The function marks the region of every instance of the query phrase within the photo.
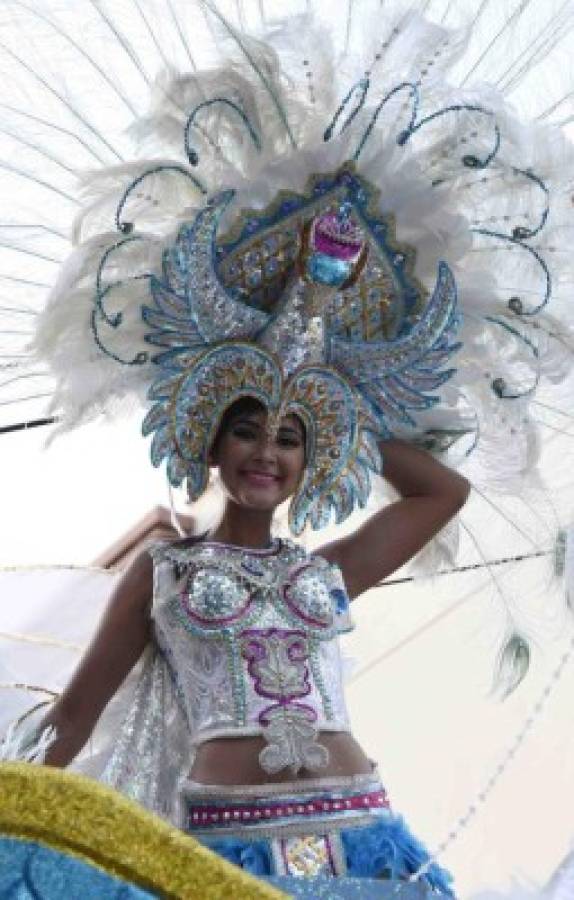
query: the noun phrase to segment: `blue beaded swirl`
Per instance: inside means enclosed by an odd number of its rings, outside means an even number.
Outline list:
[[[519,247],[531,255],[543,271],[545,279],[545,287],[544,296],[541,302],[536,306],[526,310],[520,298],[516,297],[511,298],[508,304],[509,309],[518,315],[525,316],[533,316],[540,312],[549,302],[552,294],[552,277],[547,263],[538,251],[520,239],[501,232],[480,228],[470,230],[474,233],[480,234],[484,236],[493,238],[512,245]]]
[[[537,371],[534,383],[529,387],[523,391],[510,391],[504,379],[499,377],[494,379],[491,384],[493,391],[499,399],[519,399],[530,395],[534,393],[538,385],[540,378],[540,373]],[[535,344],[525,335],[521,333],[509,323],[495,317],[485,316],[485,320],[504,329],[514,337],[521,341],[532,353],[535,359],[539,360],[539,351]]]
[[[244,42],[241,35],[231,24],[221,12],[212,0],[204,0],[204,4],[213,16],[217,18],[223,28],[235,43],[260,81],[263,87],[268,94],[290,142],[292,149],[297,149],[298,145],[288,120],[287,111],[274,87],[272,80],[266,74],[249,48],[249,45]]]
[[[96,308],[102,319],[111,327],[116,328],[122,323],[122,313],[117,313],[110,317],[104,308],[103,301],[106,295],[114,288],[119,286],[123,283],[122,279],[108,285],[104,289],[102,286],[102,278],[105,267],[111,255],[124,246],[128,244],[144,240],[143,236],[139,235],[135,235],[120,240],[115,243],[106,249],[101,258],[96,271],[96,298],[95,302]],[[151,277],[151,272],[134,277],[139,278],[147,278]]]
[[[202,195],[207,195],[207,189],[185,166],[177,164],[163,164],[149,168],[132,181],[128,187],[124,192],[117,206],[115,214],[115,221],[116,229],[122,233],[129,234],[133,229],[133,222],[121,222],[121,216],[126,203],[134,189],[140,185],[144,180],[153,175],[158,173],[171,171],[182,175],[192,182]]]
[[[192,166],[197,166],[199,162],[199,156],[197,152],[190,144],[190,134],[191,128],[195,126],[195,120],[198,113],[203,109],[208,108],[216,104],[222,104],[232,109],[239,116],[245,127],[252,141],[258,152],[260,152],[262,147],[260,135],[254,129],[248,117],[238,104],[227,98],[221,97],[217,97],[212,99],[204,101],[197,105],[188,118],[184,130],[184,146],[186,155],[189,161]]]
[[[102,280],[105,267],[111,255],[127,244],[143,240],[145,239],[139,234],[121,239],[106,249],[99,262],[96,274],[96,287],[94,305],[90,320],[92,333],[97,346],[107,356],[120,364],[132,366],[145,364],[150,356],[144,351],[140,351],[130,360],[121,357],[107,347],[100,336],[98,328],[98,320],[100,319],[111,328],[116,329],[120,327],[124,318],[121,312],[109,316],[104,305],[104,300],[112,290],[122,286],[124,280],[115,281],[103,287]],[[132,277],[130,280],[145,280],[151,277],[151,273],[143,273]]]
[[[516,240],[528,239],[534,237],[540,233],[547,223],[550,210],[549,201],[550,192],[544,181],[535,173],[529,170],[513,168],[515,174],[524,176],[527,179],[538,186],[544,194],[546,199],[545,207],[540,218],[538,225],[534,228],[526,228],[523,226],[519,226],[513,229],[512,235]]]
[[[461,161],[465,167],[475,169],[483,169],[490,165],[498,153],[501,145],[501,133],[493,112],[481,106],[473,104],[453,104],[429,115],[417,122],[415,108],[409,126],[397,137],[397,143],[402,147],[414,133],[430,122],[450,113],[464,111],[475,112],[492,119],[494,138],[493,148],[483,160],[475,155],[469,154],[464,155]]]
[[[412,106],[411,119],[406,131],[402,132],[397,139],[397,143],[402,146],[406,141],[412,132],[418,111],[420,100],[418,85],[412,82],[401,82],[388,92],[378,104],[373,113],[370,121],[360,140],[356,151],[353,157],[353,161],[358,161],[359,157],[372,133],[378,118],[385,105],[397,94],[405,89],[409,89],[412,102]],[[408,135],[402,141],[401,139],[403,135]]]
[[[332,139],[335,128],[340,117],[353,96],[360,90],[360,96],[356,105],[346,119],[341,129],[341,134],[351,125],[353,121],[365,104],[370,85],[370,79],[367,77],[363,77],[352,87],[345,97],[336,111],[330,123],[326,129],[323,136],[323,140],[327,142]]]

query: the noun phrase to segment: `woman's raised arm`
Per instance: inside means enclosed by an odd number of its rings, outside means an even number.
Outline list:
[[[369,518],[357,531],[346,537],[323,546],[315,552],[340,565],[350,596],[355,597],[374,586],[406,562],[424,546],[463,507],[471,486],[465,478],[436,460],[428,453],[404,442],[392,439],[381,444],[384,477],[401,494],[401,499],[389,505]]]
[[[48,765],[64,767],[77,755],[87,741],[102,711],[140,657],[150,637],[150,613],[153,585],[153,570],[150,555],[146,552],[138,556],[128,568],[115,589],[94,638],[82,659],[69,684],[40,725],[41,731],[52,725],[56,731],[55,739],[45,755],[44,762]]]

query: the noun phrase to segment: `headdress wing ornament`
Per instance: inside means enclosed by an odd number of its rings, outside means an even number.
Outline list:
[[[353,271],[353,264],[379,254],[387,279],[387,301],[404,302],[407,285],[412,306],[418,295],[404,268],[404,258],[394,253],[380,221],[360,226],[353,214],[355,192],[361,180],[345,169],[314,198],[312,221],[304,201],[282,199],[288,225],[279,211],[271,226],[248,222],[246,248],[241,240],[234,243],[234,257],[245,261],[249,278],[255,261],[274,270],[272,253],[263,264],[256,249],[261,230],[268,249],[286,245],[285,230],[299,229],[299,258],[293,263],[290,281],[267,313],[246,302],[235,299],[217,275],[216,225],[233,196],[229,191],[210,200],[192,222],[181,227],[173,246],[164,252],[163,280],[152,279],[151,290],[156,306],[144,308],[144,319],[152,329],[145,340],[169,349],[153,357],[161,372],[149,392],[154,403],[144,421],[143,434],[154,434],[151,456],[156,467],[166,458],[169,481],[177,487],[186,478],[189,496],[196,500],[206,488],[210,449],[224,411],[244,395],[257,398],[275,416],[293,412],[302,418],[307,434],[307,465],[300,487],[290,506],[290,527],[299,534],[308,521],[316,528],[345,519],[357,505],[365,506],[370,490],[369,472],[381,470],[377,439],[390,435],[396,422],[415,424],[407,410],[426,409],[438,400],[428,392],[437,389],[453,372],[438,369],[458,346],[449,340],[456,323],[456,291],[452,274],[446,263],[440,263],[436,288],[421,317],[393,341],[345,339],[329,332],[330,307],[340,287],[362,277]],[[378,239],[367,239],[375,224],[379,229]],[[361,185],[365,208],[369,185]],[[375,291],[370,299],[380,302],[380,294]],[[344,307],[334,316],[341,321]]]
[[[215,244],[214,237],[220,218],[233,197],[234,191],[227,191],[212,198],[198,214],[193,222],[181,227],[174,246],[164,254],[164,279],[171,292],[186,298],[188,314],[205,344],[231,339],[252,338],[267,324],[268,315],[234,299],[218,279],[214,266],[215,260]],[[157,303],[158,293],[161,289],[155,281],[154,297]]]

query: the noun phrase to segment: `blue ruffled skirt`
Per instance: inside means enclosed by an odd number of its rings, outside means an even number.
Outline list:
[[[429,855],[422,843],[413,836],[402,818],[388,812],[373,824],[341,830],[340,834],[346,865],[346,874],[351,877],[360,878],[404,880],[409,877],[428,861]],[[203,835],[197,838],[206,846],[230,862],[258,877],[273,876],[277,874],[270,839],[250,840],[220,837],[209,838]],[[422,879],[436,894],[455,897],[451,887],[452,878],[446,870],[433,863]]]
[[[338,881],[359,879],[381,885],[381,880],[403,884],[429,862],[429,855],[424,846],[412,835],[403,819],[392,811],[377,772],[371,774],[317,779],[278,784],[231,786],[201,784],[189,781],[182,785],[181,798],[182,828],[214,852],[253,875],[263,878],[290,878],[296,883],[329,879]],[[453,897],[450,875],[433,861],[412,887],[422,889],[418,896],[432,894]]]

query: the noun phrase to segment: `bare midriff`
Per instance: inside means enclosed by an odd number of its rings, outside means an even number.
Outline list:
[[[259,754],[267,744],[264,738],[259,736],[235,737],[223,737],[207,741],[199,746],[189,777],[192,781],[209,784],[247,785],[277,783],[321,777],[367,774],[372,773],[372,764],[357,742],[348,732],[321,732],[318,741],[329,750],[329,764],[318,772],[302,769],[295,776],[291,770],[287,769],[273,775],[266,773],[261,767],[258,760]]]

